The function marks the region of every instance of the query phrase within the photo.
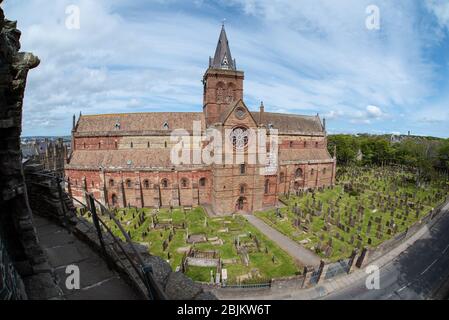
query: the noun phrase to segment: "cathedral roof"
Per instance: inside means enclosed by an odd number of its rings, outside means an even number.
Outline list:
[[[184,129],[190,132],[193,130],[194,121],[199,122],[201,131],[205,129],[205,122],[203,112],[150,112],[146,113],[111,114],[95,115],[82,115],[80,118],[76,128],[76,135],[119,135],[134,134],[138,135],[153,134],[169,134],[176,129]]]
[[[130,149],[108,150],[97,150],[93,151],[87,150],[75,150],[70,160],[70,163],[66,165],[66,169],[92,169],[97,170],[101,167],[111,170],[112,169],[122,170],[131,169],[135,169],[170,170],[174,167],[171,158],[171,148],[163,149],[160,148],[156,149]],[[196,166],[181,164],[179,168],[191,168]],[[202,165],[198,165],[195,167],[202,167]]]
[[[284,149],[280,150],[279,155],[279,160],[281,165],[288,164],[311,163],[317,162],[321,163],[325,161],[332,162],[333,160],[326,148],[311,148],[309,149],[305,149],[297,150],[293,149],[289,150],[290,149]]]
[[[230,49],[225,29],[223,24],[222,28],[217,46],[215,53],[214,58],[210,60],[210,68],[219,69],[236,70],[235,60],[233,60]]]
[[[324,130],[320,118],[317,116],[313,116],[290,114],[264,112],[261,120],[261,124],[266,126],[267,128],[271,128],[279,130],[279,133],[288,134],[288,133],[297,134],[309,134],[324,135]],[[256,119],[260,119],[260,112],[251,112],[255,120]]]

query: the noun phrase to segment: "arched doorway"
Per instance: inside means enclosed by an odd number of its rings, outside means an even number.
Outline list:
[[[248,206],[246,197],[241,197],[243,196],[239,197],[236,203],[236,211],[248,211]]]
[[[112,194],[112,204],[115,208],[118,204],[118,200],[116,194]]]

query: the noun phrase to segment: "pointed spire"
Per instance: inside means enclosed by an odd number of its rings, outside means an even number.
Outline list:
[[[210,65],[211,68],[219,69],[223,69],[236,70],[235,61],[232,57],[224,25],[224,21],[223,23],[219,39],[213,60],[211,58]]]

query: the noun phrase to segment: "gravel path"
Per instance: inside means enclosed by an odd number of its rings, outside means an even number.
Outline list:
[[[276,230],[268,225],[260,219],[255,216],[251,215],[243,215],[249,222],[266,236],[273,241],[280,247],[285,251],[290,254],[293,258],[305,266],[319,266],[320,262],[320,258],[312,252],[291,239]]]

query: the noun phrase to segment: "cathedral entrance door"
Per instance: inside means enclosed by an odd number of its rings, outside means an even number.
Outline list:
[[[246,198],[244,197],[239,197],[238,201],[237,199],[236,207],[236,211],[245,211],[246,203]]]

